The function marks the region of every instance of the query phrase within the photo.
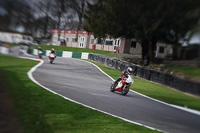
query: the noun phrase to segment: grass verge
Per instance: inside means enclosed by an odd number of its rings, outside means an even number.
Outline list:
[[[15,111],[19,118],[21,123],[22,127],[24,133],[51,133],[80,132],[84,133],[85,132],[89,133],[98,132],[118,133],[125,132],[129,133],[146,132],[157,132],[144,127],[129,123],[122,120],[105,114],[85,107],[81,105],[71,102],[57,95],[51,93],[42,88],[31,81],[27,76],[27,72],[32,67],[38,63],[38,62],[25,59],[21,59],[13,57],[5,56],[0,56],[0,61],[2,62],[0,65],[0,71],[3,75],[12,97],[12,101],[14,105]]]
[[[20,46],[19,44],[10,43],[9,45],[8,43],[9,47]]]
[[[193,109],[200,110],[200,97],[187,95],[181,92],[174,89],[172,89],[163,85],[154,83],[143,79],[142,78],[134,77],[134,83],[131,87],[131,89],[135,91],[150,97],[164,102],[189,108]],[[112,77],[113,79],[117,79],[117,77],[121,75],[121,72],[117,70],[113,69],[98,63],[91,61],[89,61],[95,64],[99,67],[106,73]]]
[[[6,47],[10,47],[19,46],[19,44],[11,43],[1,43],[0,41],[0,46],[2,46],[2,45]]]
[[[100,54],[108,56],[115,57],[118,55],[112,52],[99,50],[90,49],[82,48],[69,47],[61,46],[56,46],[42,45],[38,45],[44,50],[51,50],[53,48],[57,51],[65,51],[80,52],[84,52],[93,53]],[[39,47],[37,46],[33,46],[30,48],[34,48],[36,49]]]
[[[200,80],[200,68],[199,67],[189,66],[166,66],[165,69],[167,69],[173,72],[185,75],[185,76],[193,78]]]

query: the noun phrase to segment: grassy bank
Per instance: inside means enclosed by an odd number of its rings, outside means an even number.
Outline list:
[[[200,80],[200,68],[199,67],[187,66],[166,66],[165,69],[167,69],[173,72],[184,75],[188,77],[194,78]]]
[[[139,126],[132,124],[111,116],[105,114],[85,107],[66,100],[61,97],[51,93],[40,87],[32,82],[27,76],[27,72],[30,68],[38,63],[38,62],[25,59],[21,59],[12,57],[4,56],[0,56],[0,61],[4,63],[0,63],[0,71],[4,76],[5,80],[10,92],[12,97],[12,101],[14,105],[15,111],[20,119],[23,130],[24,133],[50,133],[81,132],[85,132],[89,133],[98,132],[119,133],[124,132],[130,133],[145,132],[156,132],[158,131],[153,131],[144,127]]]
[[[163,101],[172,104],[178,105],[183,107],[187,107],[193,109],[200,110],[200,97],[193,96],[187,95],[181,92],[174,89],[169,88],[163,85],[157,84],[137,77],[134,77],[134,83],[131,87],[131,89],[140,93],[161,101]],[[120,71],[109,68],[101,64],[94,62],[90,61],[98,66],[105,72],[109,75],[116,80],[117,77],[121,75],[121,73]]]
[[[97,50],[92,49],[80,48],[69,47],[61,46],[56,46],[42,45],[38,45],[44,50],[51,50],[53,48],[57,51],[67,51],[78,52],[82,52],[93,53],[100,54],[108,56],[115,57],[117,56],[115,53],[107,51]],[[39,47],[37,46],[34,46],[30,48],[34,48],[36,49]]]

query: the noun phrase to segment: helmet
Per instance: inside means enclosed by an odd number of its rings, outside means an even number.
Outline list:
[[[131,75],[133,71],[134,70],[130,67],[128,67],[126,71],[127,73],[127,74]]]
[[[51,51],[53,53],[55,53],[55,49],[53,47]]]

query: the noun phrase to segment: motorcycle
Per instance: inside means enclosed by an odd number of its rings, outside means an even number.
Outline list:
[[[116,83],[112,82],[111,84],[110,91],[112,92],[116,91],[121,92],[122,95],[126,95],[129,91],[130,87],[133,83],[135,81],[133,81],[131,76],[129,74],[128,77],[122,76],[122,80],[120,80],[120,81]]]
[[[50,53],[49,58],[49,62],[52,64],[56,56],[54,55],[56,54]]]
[[[42,57],[42,53],[43,54],[42,50],[38,50],[38,56],[41,60]]]
[[[25,51],[24,52],[24,48],[25,47],[21,46],[20,45],[19,54],[21,57],[23,55]]]

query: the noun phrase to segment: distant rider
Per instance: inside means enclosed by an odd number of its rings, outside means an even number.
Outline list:
[[[21,45],[20,44],[19,55],[22,55],[24,52],[24,47],[25,46]]]
[[[38,47],[38,54],[39,58],[42,58],[43,51],[41,47]]]
[[[54,54],[56,59],[56,53],[54,48],[53,47],[49,55],[49,59],[50,58],[50,54]]]
[[[38,54],[40,54],[40,50],[42,54],[43,52],[43,51],[41,47],[38,47]]]
[[[43,52],[42,48],[40,47],[38,47],[38,51],[42,51]]]

